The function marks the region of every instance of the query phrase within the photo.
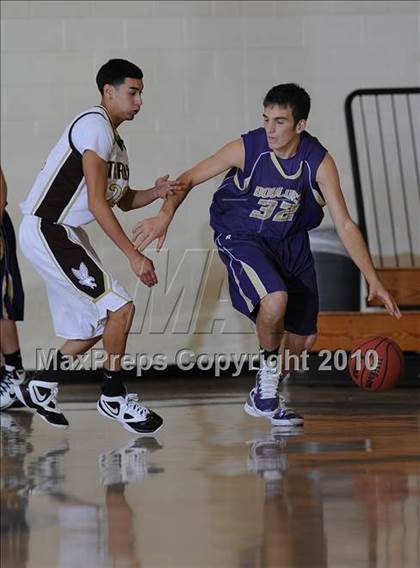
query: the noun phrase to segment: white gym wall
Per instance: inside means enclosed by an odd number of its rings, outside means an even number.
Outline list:
[[[6,1],[1,4],[2,29],[1,74],[1,163],[9,186],[8,208],[17,232],[20,220],[19,202],[23,200],[49,151],[68,122],[83,109],[100,101],[94,78],[99,67],[110,58],[120,57],[132,60],[143,69],[145,80],[144,105],[136,120],[119,128],[128,148],[131,164],[131,186],[148,188],[158,176],[169,172],[173,177],[232,138],[261,124],[261,101],[268,88],[282,82],[297,82],[307,89],[313,100],[308,130],[324,143],[336,160],[351,213],[356,214],[343,107],[346,94],[357,88],[419,85],[420,73],[420,2],[313,2],[248,2],[220,1],[180,2],[172,1],[146,2],[68,2]],[[169,253],[150,254],[157,266],[160,283],[149,299],[149,290],[142,285],[137,287],[137,313],[133,328],[128,347],[131,353],[165,352],[173,363],[174,354],[183,346],[204,353],[254,351],[256,347],[251,326],[230,307],[226,287],[219,291],[224,274],[222,265],[212,253],[212,233],[208,226],[208,206],[217,184],[215,180],[194,190],[177,214],[166,243]],[[25,363],[28,368],[35,365],[34,348],[60,345],[53,333],[44,286],[32,267],[20,256],[26,296],[26,321],[19,326]],[[136,281],[124,257],[101,231],[92,225],[88,230],[100,256],[130,292],[136,290]],[[117,215],[128,232],[135,221],[154,214],[157,204],[141,211]],[[165,294],[165,282],[169,285],[176,274],[172,287]],[[186,249],[197,249],[185,255]]]

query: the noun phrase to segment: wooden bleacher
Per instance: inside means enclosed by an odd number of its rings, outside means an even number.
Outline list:
[[[420,352],[420,270],[419,266],[420,240],[418,217],[420,206],[420,188],[417,131],[412,120],[420,110],[420,88],[416,87],[361,89],[349,93],[345,105],[346,121],[360,229],[372,253],[373,248],[378,274],[386,287],[396,299],[403,316],[399,321],[389,315],[379,302],[375,302],[366,307],[378,308],[373,311],[353,312],[321,312],[318,321],[318,337],[313,349],[342,349],[349,350],[362,339],[377,335],[387,336],[395,340],[403,351]],[[390,202],[397,196],[401,197],[397,208],[402,213],[399,217]],[[390,172],[398,172],[397,177]],[[395,268],[386,268],[390,264]]]
[[[331,350],[342,349],[349,351],[362,339],[378,335],[386,336],[395,340],[403,351],[420,351],[420,312],[409,311],[403,313],[403,317],[398,320],[385,313],[334,312],[321,312],[318,321],[318,338],[312,350],[327,349]]]
[[[420,351],[420,269],[416,268],[409,269],[377,269],[384,284],[393,295],[401,308],[403,317],[398,320],[388,315],[385,309],[379,313],[355,312],[321,312],[318,321],[318,337],[314,348],[315,352],[321,349],[344,349],[350,351],[354,345],[362,339],[377,335],[387,336],[395,340],[400,346],[403,351]],[[375,306],[382,304],[376,302],[369,305]]]
[[[386,287],[394,297],[401,308],[406,309],[420,310],[420,268],[379,268],[377,271],[382,281]],[[381,304],[377,302],[369,305],[373,306]]]

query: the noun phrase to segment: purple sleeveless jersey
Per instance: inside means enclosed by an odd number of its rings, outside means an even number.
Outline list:
[[[244,172],[236,168],[230,169],[215,194],[210,209],[210,225],[217,233],[258,235],[269,238],[282,239],[297,233],[309,230],[319,225],[323,217],[322,208],[325,204],[322,194],[315,180],[318,168],[327,152],[317,139],[305,131],[301,135],[296,154],[289,159],[279,159],[269,147],[264,127],[242,134],[245,150],[245,161]]]

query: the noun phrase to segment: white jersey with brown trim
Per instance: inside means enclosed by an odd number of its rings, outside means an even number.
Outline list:
[[[88,207],[87,185],[83,174],[82,157],[85,150],[92,150],[108,163],[108,180],[105,198],[112,208],[127,191],[129,186],[129,168],[127,151],[105,108],[101,106],[95,106],[78,115],[67,127],[60,139],[50,153],[27,198],[20,206],[23,214],[36,216],[54,222],[75,227],[89,223],[95,219]]]

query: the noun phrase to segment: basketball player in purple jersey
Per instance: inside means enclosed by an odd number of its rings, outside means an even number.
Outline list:
[[[341,240],[369,284],[369,300],[380,299],[392,316],[401,317],[397,304],[379,279],[360,231],[349,215],[341,189],[335,162],[324,146],[305,130],[311,99],[304,89],[294,84],[281,84],[272,88],[265,97],[263,115],[264,127],[246,133],[181,175],[177,180],[185,184],[186,191],[167,200],[156,217],[137,223],[133,229],[134,243],[141,251],[157,237],[160,250],[175,212],[190,189],[228,170],[224,179],[214,196],[210,209],[211,225],[220,256],[228,271],[231,300],[234,307],[254,321],[263,357],[254,386],[243,409],[250,415],[268,417],[274,425],[303,425],[303,418],[287,407],[277,391],[281,374],[278,352],[287,348],[292,355],[311,349],[316,339],[318,306],[318,295],[314,263],[309,244],[308,231],[318,226],[323,218],[323,207],[327,205]]]

